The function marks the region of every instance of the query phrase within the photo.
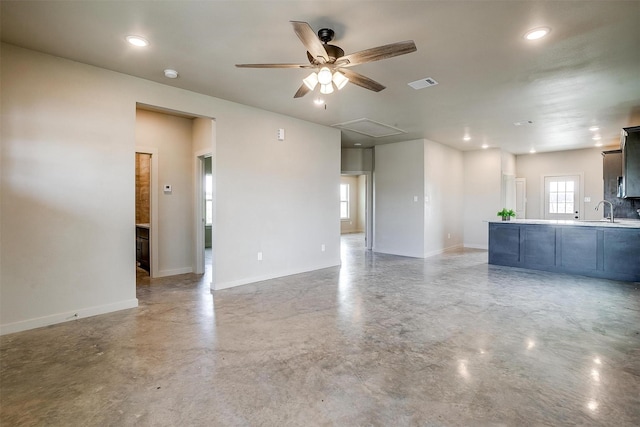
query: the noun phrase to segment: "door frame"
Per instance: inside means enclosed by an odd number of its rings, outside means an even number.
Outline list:
[[[366,250],[372,250],[373,240],[373,186],[372,171],[342,171],[340,176],[353,176],[357,177],[361,175],[365,175],[365,227],[364,234],[365,232]]]
[[[515,178],[516,190],[516,207],[515,209],[517,216],[516,218],[521,219],[525,219],[526,217],[527,198],[526,195],[526,178]],[[521,198],[518,197],[518,191],[519,183],[522,188]],[[519,203],[523,204],[522,205],[522,210],[518,210]]]
[[[158,226],[159,222],[158,215],[158,167],[159,163],[158,156],[159,151],[157,147],[141,146],[135,146],[134,153],[151,154],[150,189],[150,240],[150,278],[157,277],[158,273],[159,258],[158,233],[159,233]],[[134,233],[135,236],[135,228]]]
[[[205,158],[212,157],[212,149],[205,149],[194,152],[194,219],[194,274],[203,274],[205,271],[204,265],[205,255],[205,221],[204,210],[205,206],[204,195],[205,187],[204,189],[205,169],[204,164]]]

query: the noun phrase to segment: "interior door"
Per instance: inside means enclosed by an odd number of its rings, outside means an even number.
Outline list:
[[[576,175],[568,176],[544,176],[545,195],[544,218],[556,220],[572,220],[582,218],[579,201],[581,200],[580,189],[580,176]]]
[[[526,219],[526,178],[516,178],[515,182],[516,188],[516,219]]]

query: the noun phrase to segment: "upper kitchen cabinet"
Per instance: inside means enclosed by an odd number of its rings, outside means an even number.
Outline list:
[[[625,198],[640,198],[640,126],[636,126],[623,129],[621,139],[622,161],[622,169],[623,179],[621,185],[621,196]]]

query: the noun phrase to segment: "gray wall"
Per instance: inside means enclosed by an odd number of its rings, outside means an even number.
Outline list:
[[[426,257],[460,245],[463,241],[462,207],[463,203],[463,156],[459,151],[428,140],[411,141],[375,146],[375,170],[374,175],[375,197],[375,216],[374,251],[416,257]]]
[[[373,149],[359,149],[343,148],[341,151],[341,170],[343,173],[356,172],[369,172],[373,171],[374,163],[373,157],[374,153]]]
[[[411,141],[375,146],[375,155],[376,163],[374,175],[374,238],[373,251],[415,257],[424,257],[424,144],[423,140]]]
[[[516,163],[517,177],[526,178],[527,198],[527,219],[538,219],[543,218],[544,195],[544,175],[569,175],[576,174],[584,176],[581,185],[583,190],[582,199],[583,206],[582,219],[592,220],[602,218],[602,209],[599,213],[594,210],[597,203],[602,199],[604,194],[603,181],[603,171],[602,148],[591,148],[587,149],[520,155],[516,156]],[[591,202],[584,202],[584,197],[589,197]]]
[[[3,44],[1,52],[2,130],[1,189],[0,306],[0,332],[7,333],[83,317],[136,306],[134,224],[136,103],[215,119],[216,144],[212,147],[216,188],[214,235],[214,285],[217,289],[340,264],[340,251],[338,190],[340,175],[340,131],[303,121],[122,74]],[[286,128],[287,141],[277,141],[275,129]],[[263,252],[263,262],[256,259],[259,251]]]

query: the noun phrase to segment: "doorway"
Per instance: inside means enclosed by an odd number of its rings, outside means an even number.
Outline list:
[[[364,248],[371,249],[371,193],[371,183],[369,174],[342,174],[340,184],[340,229],[341,235],[356,235],[362,238],[362,244]]]
[[[136,237],[136,256],[137,276],[144,275],[150,275],[150,241],[151,207],[150,203],[151,191],[151,154],[136,152],[135,155],[135,215]]]
[[[212,257],[214,237],[213,227],[215,210],[214,209],[214,184],[213,161],[212,153],[208,150],[204,150],[195,153],[195,216],[194,220],[195,228],[195,260],[194,273],[199,274],[204,274],[212,262]]]
[[[145,275],[156,278],[158,265],[157,258],[158,249],[157,240],[157,221],[158,203],[156,195],[157,190],[158,150],[153,147],[137,146],[135,150],[136,175],[135,204],[136,272],[140,275]]]

